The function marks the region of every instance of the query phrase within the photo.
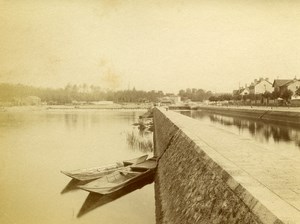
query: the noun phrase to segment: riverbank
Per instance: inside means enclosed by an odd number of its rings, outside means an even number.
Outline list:
[[[210,106],[202,105],[198,106],[198,110],[201,110],[209,112],[214,113],[231,116],[244,117],[262,120],[275,122],[283,124],[294,125],[300,125],[300,108],[296,107],[289,108],[287,107],[261,107],[239,106],[232,106],[228,107],[224,106]]]

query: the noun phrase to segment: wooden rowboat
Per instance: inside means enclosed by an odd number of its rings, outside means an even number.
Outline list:
[[[111,164],[98,167],[87,168],[74,170],[72,171],[62,171],[60,172],[74,179],[80,180],[81,181],[85,181],[97,179],[114,172],[118,170],[124,169],[124,167],[135,164],[138,164],[143,162],[147,159],[148,155],[144,155],[133,159],[127,160],[122,161]]]
[[[135,165],[129,166],[121,170],[116,171],[110,174],[98,179],[81,186],[79,188],[89,192],[92,192],[102,194],[110,194],[115,192],[123,188],[133,184],[141,180],[151,177],[154,173],[157,163],[155,158],[150,158],[144,162]]]

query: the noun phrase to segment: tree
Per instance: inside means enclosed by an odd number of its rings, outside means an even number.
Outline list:
[[[218,98],[215,96],[210,96],[209,99],[209,101],[215,101],[213,102],[218,101]]]
[[[164,95],[163,91],[158,91],[158,96],[160,97],[164,96]]]
[[[178,95],[182,97],[186,96],[185,95],[185,90],[181,90],[183,89],[180,90]]]
[[[268,91],[266,91],[263,93],[263,97],[267,99],[271,98],[272,94]]]
[[[248,99],[252,100],[251,101],[255,100],[255,94],[251,93],[248,95]]]
[[[238,101],[242,100],[242,96],[237,94],[234,94],[233,96],[233,100],[237,100]]]
[[[266,103],[269,104],[269,101],[272,96],[272,94],[270,93],[271,92],[265,91],[262,95],[265,100],[266,98]]]
[[[286,90],[288,89],[284,90],[281,94],[281,98],[282,98],[287,101],[289,101],[291,97],[293,94],[294,93],[290,90]]]
[[[186,93],[188,96],[192,94],[192,90],[189,88],[187,88],[186,91]]]
[[[271,94],[271,99],[276,99],[280,97],[280,92],[276,90],[274,90]]]

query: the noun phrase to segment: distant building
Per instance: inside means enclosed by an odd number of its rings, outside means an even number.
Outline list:
[[[181,98],[180,96],[170,95],[168,96],[166,96],[159,99],[160,104],[164,105],[177,104],[181,102]]]
[[[250,93],[250,89],[248,87],[244,87],[246,88],[241,89],[239,93],[241,95],[248,95]]]
[[[75,105],[86,105],[87,103],[87,101],[82,101],[72,100],[72,104]]]
[[[275,79],[273,83],[274,90],[281,93],[287,90],[291,90],[294,94],[299,87],[300,89],[300,80],[299,80],[295,78],[293,79]]]
[[[175,104],[182,102],[181,101],[181,97],[179,96],[174,96],[176,95],[172,96],[169,96],[170,98],[174,103]]]
[[[250,91],[248,87],[243,88],[245,87],[243,87],[237,90],[235,90],[233,91],[233,95],[243,95],[241,96],[246,95],[247,95],[251,92]]]
[[[291,79],[275,79],[273,83],[273,87],[275,91],[280,92],[281,88],[291,81]]]
[[[112,101],[93,101],[91,102],[90,103],[90,104],[97,105],[111,105],[115,103]]]
[[[253,94],[262,94],[266,92],[273,92],[274,89],[271,82],[269,82],[268,78],[263,79],[263,78],[258,79],[260,80],[255,79],[253,83],[249,86],[250,93]]]

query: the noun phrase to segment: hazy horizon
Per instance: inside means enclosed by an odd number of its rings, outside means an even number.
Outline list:
[[[188,89],[201,89],[205,91],[206,92],[212,92],[211,90],[200,88],[202,87],[195,88],[191,88],[189,87],[180,89],[176,91],[172,92],[165,91],[162,89],[157,89],[149,90],[138,88],[135,87],[135,86],[124,88],[113,89],[109,88],[102,88],[101,86],[93,85],[95,84],[79,83],[68,83],[64,86],[41,86],[22,83],[18,82],[19,83],[9,82],[0,82],[0,85],[4,84],[4,85],[8,84],[9,85],[22,85],[35,88],[41,88],[60,89],[64,89],[69,85],[74,86],[75,84],[78,88],[82,87],[83,89],[83,85],[88,85],[86,86],[90,88],[92,86],[101,88],[101,91],[124,91],[128,90],[132,91],[133,90],[140,91],[144,91],[149,92],[154,90],[155,92],[161,91],[165,94],[178,94],[180,90],[184,90],[185,91]],[[228,93],[232,93],[230,92],[225,92]],[[215,93],[219,93],[221,92],[217,92]]]
[[[0,24],[0,82],[57,88],[64,87],[69,83],[95,85],[116,90],[134,88],[147,91],[154,90],[176,93],[181,89],[194,88],[215,92],[230,92],[261,77],[267,77],[272,81],[277,78],[299,78],[300,64],[300,27],[298,23],[300,19],[300,2],[294,1],[196,1],[192,0],[160,1],[145,2],[141,1],[103,0],[72,1],[68,0],[40,1],[34,0],[22,1],[10,1],[0,0],[1,19]]]

